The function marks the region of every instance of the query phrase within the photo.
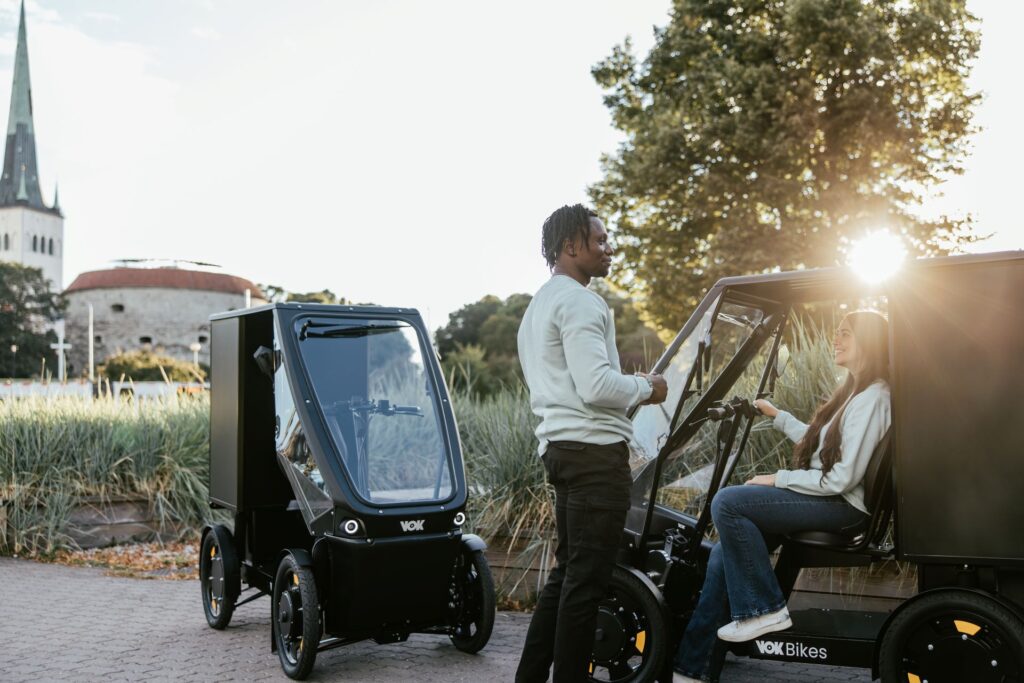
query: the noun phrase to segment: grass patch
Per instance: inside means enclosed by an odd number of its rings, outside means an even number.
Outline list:
[[[132,577],[192,572],[197,530],[214,516],[208,504],[209,395],[137,401],[120,398],[40,398],[0,402],[0,553],[52,558],[63,563],[105,567]],[[453,396],[470,492],[467,527],[480,534],[493,548],[514,553],[516,567],[531,567],[550,555],[554,541],[553,488],[548,484],[533,434],[539,419],[530,411],[528,392],[518,382],[482,399],[464,391]],[[81,496],[108,496],[142,495],[152,502],[162,532],[177,536],[179,543],[134,545],[77,553],[64,531],[71,508]],[[794,325],[788,334],[792,360],[785,376],[777,383],[774,402],[805,421],[836,384],[829,335],[817,327]],[[670,485],[707,467],[713,456],[714,428],[710,428],[681,449],[666,467],[660,500],[694,514],[704,502],[701,490]],[[793,446],[765,420],[758,422],[733,481],[786,466]],[[510,573],[498,588],[500,605],[515,609],[529,608],[531,599],[521,597],[527,570]],[[732,394],[753,396],[757,372],[750,372],[735,387]],[[382,443],[389,435],[377,434]]]
[[[6,532],[0,536],[0,552],[46,556],[73,545],[64,532],[70,511],[78,498],[85,496],[139,495],[151,501],[161,533],[189,533],[212,516],[207,502],[209,410],[207,395],[137,401],[114,397],[87,399],[69,397],[25,399],[0,403],[0,498],[7,521]]]

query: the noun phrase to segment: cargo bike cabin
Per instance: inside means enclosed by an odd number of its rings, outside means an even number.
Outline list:
[[[200,561],[201,600],[210,627],[226,628],[236,607],[264,595],[271,596],[272,644],[287,675],[298,680],[310,674],[317,652],[366,639],[382,643],[403,641],[412,633],[447,635],[458,649],[473,653],[486,646],[494,622],[494,587],[481,539],[464,531],[467,486],[451,401],[420,315],[413,309],[281,303],[212,316],[211,379],[210,505],[231,515],[233,525],[212,525],[203,530]]]
[[[717,489],[744,481],[736,472],[752,472],[752,461],[783,439],[749,405],[757,398],[773,396],[781,408],[804,369],[792,367],[779,379],[794,339],[825,312],[857,308],[867,301],[888,310],[892,426],[874,452],[864,481],[870,518],[853,536],[811,532],[784,537],[774,571],[790,604],[793,628],[742,644],[718,643],[717,667],[727,651],[752,658],[869,668],[874,678],[903,683],[1024,680],[1024,400],[1024,251],[918,260],[879,285],[866,285],[846,267],[730,278],[716,283],[653,368],[669,379],[669,399],[660,406],[642,406],[634,412],[633,501],[613,582],[598,619],[590,678],[602,681],[671,681],[671,658],[698,599],[713,534],[708,508]],[[912,593],[887,610],[845,607],[832,596],[805,596],[794,606],[792,592],[802,568],[871,567],[894,562],[917,578]]]

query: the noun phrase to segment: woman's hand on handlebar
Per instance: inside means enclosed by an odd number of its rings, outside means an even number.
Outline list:
[[[772,403],[764,399],[757,399],[751,403],[752,407],[761,414],[768,417],[773,418],[780,412]]]
[[[776,474],[764,474],[762,475],[757,475],[746,481],[744,485],[757,485],[773,487],[775,486]]]

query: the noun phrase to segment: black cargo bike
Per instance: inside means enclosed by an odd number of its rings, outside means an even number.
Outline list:
[[[885,683],[1004,682],[1024,679],[1024,322],[1024,251],[919,260],[881,284],[868,286],[845,267],[722,279],[711,289],[653,369],[669,379],[669,397],[662,406],[643,406],[633,413],[635,439],[631,447],[633,500],[612,585],[599,613],[590,678],[600,681],[671,681],[673,653],[699,594],[709,551],[710,500],[720,487],[741,482],[733,474],[769,425],[749,407],[754,398],[772,396],[787,355],[787,331],[813,310],[857,308],[866,301],[886,307],[890,322],[890,376],[893,425],[874,452],[864,483],[870,519],[854,537],[814,531],[782,538],[775,573],[788,600],[794,627],[743,644],[719,643],[715,664],[719,668],[728,648],[736,655],[763,659],[868,668]],[[802,568],[865,567],[895,560],[916,569],[916,590],[889,609],[852,609],[828,595],[805,595],[794,605],[793,587]],[[800,371],[793,369],[778,386],[779,390]]]
[[[457,649],[474,654],[486,645],[494,623],[495,593],[481,538],[464,532],[467,487],[451,402],[421,318],[414,309],[305,304],[276,304],[212,316],[211,382],[210,504],[233,514],[233,528],[218,524],[203,529],[199,570],[203,608],[210,627],[226,628],[236,607],[264,595],[271,596],[272,646],[287,676],[300,680],[311,672],[317,652],[366,639],[382,643],[402,641],[414,632],[448,636]]]

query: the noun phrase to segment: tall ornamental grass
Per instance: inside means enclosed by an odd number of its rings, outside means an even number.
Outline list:
[[[0,402],[0,498],[8,519],[6,532],[0,535],[0,551],[42,555],[72,544],[64,531],[75,500],[85,496],[109,497],[138,495],[149,500],[160,531],[188,530],[200,525],[210,515],[207,502],[209,402],[207,395],[138,401],[114,397],[87,399],[76,397],[34,398]]]
[[[468,394],[456,395],[454,402],[470,490],[470,514],[475,526],[484,536],[508,539],[511,546],[522,540],[529,540],[553,527],[553,492],[547,484],[543,465],[537,454],[534,432],[539,420],[531,411],[525,388],[519,385],[482,399],[471,398]]]
[[[846,373],[835,365],[831,330],[820,324],[797,320],[789,326],[786,340],[791,352],[790,361],[782,377],[777,380],[773,396],[769,399],[775,406],[792,414],[803,422],[809,422],[817,408],[829,397]],[[772,426],[772,420],[762,419],[755,423],[743,459],[737,467],[737,480],[742,481],[757,473],[765,473],[789,468],[794,444]],[[734,394],[754,398],[758,378],[747,372]]]
[[[8,517],[6,538],[0,532],[0,552],[46,554],[73,544],[65,533],[68,516],[77,499],[83,496],[141,495],[149,499],[162,530],[190,532],[210,519],[207,488],[208,462],[209,396],[133,401],[117,398],[34,398],[0,403],[0,501]],[[531,413],[527,389],[517,382],[483,398],[464,390],[453,395],[470,491],[468,512],[473,526],[494,548],[518,555],[518,566],[530,567],[540,557],[542,570],[554,539],[553,489],[548,485],[533,434],[539,420]],[[838,374],[833,362],[830,331],[809,323],[792,325],[787,335],[792,358],[784,376],[776,384],[773,403],[806,421],[834,388]],[[714,428],[710,426],[680,452],[663,474],[662,500],[695,514],[704,495],[689,495],[678,483],[698,479],[714,457]],[[732,482],[788,466],[793,445],[764,418],[758,420]],[[730,395],[753,397],[761,364],[743,376]],[[399,417],[415,425],[425,418]],[[517,585],[506,585],[501,589],[513,594]],[[518,584],[526,574],[510,579]]]

